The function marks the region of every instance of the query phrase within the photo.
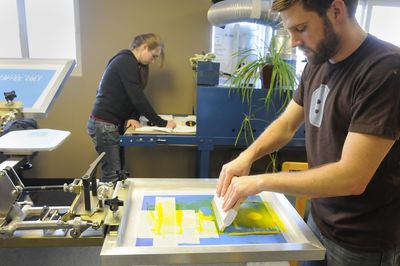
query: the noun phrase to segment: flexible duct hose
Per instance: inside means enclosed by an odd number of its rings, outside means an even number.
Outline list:
[[[248,22],[266,25],[270,26],[274,28],[278,27],[280,23],[279,13],[271,10],[271,4],[272,0],[226,0],[212,5],[208,11],[208,19],[211,24],[215,26],[223,26],[230,23],[244,22]]]

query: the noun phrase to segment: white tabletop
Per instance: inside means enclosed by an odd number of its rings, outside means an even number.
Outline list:
[[[31,129],[33,130],[28,130],[12,131],[0,137],[0,151],[9,154],[19,154],[30,153],[40,151],[50,151],[56,148],[70,135],[69,131],[56,130],[52,129]]]

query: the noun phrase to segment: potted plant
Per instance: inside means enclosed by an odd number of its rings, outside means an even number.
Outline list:
[[[283,101],[282,107],[286,105],[291,98],[294,89],[297,83],[296,77],[295,68],[284,59],[285,45],[289,38],[285,38],[282,45],[278,45],[278,39],[274,36],[273,36],[268,46],[259,48],[245,49],[233,54],[239,58],[237,68],[228,80],[231,88],[235,88],[241,95],[243,99],[248,101],[251,100],[252,91],[256,88],[256,83],[258,79],[261,79],[262,87],[268,91],[264,100],[267,108],[271,102],[272,97],[275,93],[279,94]]]
[[[275,105],[275,100],[278,96],[280,106],[274,106],[279,113],[288,103],[292,97],[292,93],[297,83],[295,69],[291,64],[284,60],[284,56],[286,44],[288,37],[283,39],[283,43],[279,45],[278,39],[274,35],[271,39],[270,44],[260,48],[242,50],[235,54],[238,58],[238,66],[236,70],[228,80],[231,91],[241,94],[242,102],[246,101],[248,105],[248,112],[244,116],[242,123],[236,138],[236,145],[243,135],[247,144],[255,140],[253,132],[252,121],[261,120],[254,116],[253,107],[253,92],[259,79],[261,80],[262,89],[266,90],[265,92],[264,105],[267,112],[273,103]],[[272,167],[272,171],[276,171],[276,154],[271,154],[270,156]],[[265,121],[266,125],[269,122]]]
[[[189,58],[190,65],[191,63],[192,70],[197,71],[198,62],[209,62],[213,61],[216,57],[217,56],[213,53],[207,53],[203,52],[202,54],[193,54],[195,55]]]

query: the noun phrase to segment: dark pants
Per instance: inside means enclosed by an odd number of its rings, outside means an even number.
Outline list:
[[[124,158],[124,152],[123,148],[119,145],[120,141],[119,140],[122,129],[118,126],[114,124],[90,118],[87,123],[87,129],[88,133],[92,140],[95,145],[96,150],[99,154],[105,152],[106,154],[102,164],[102,172],[103,174],[101,180],[105,182],[110,182],[115,180],[117,176],[117,171],[123,170]]]
[[[321,261],[306,261],[302,262],[301,266],[400,266],[400,247],[393,248],[395,249],[376,252],[363,252],[351,250],[346,249],[340,246],[326,238],[322,235],[315,223],[310,212],[307,222],[310,228],[325,247],[327,251],[326,255],[325,260]]]

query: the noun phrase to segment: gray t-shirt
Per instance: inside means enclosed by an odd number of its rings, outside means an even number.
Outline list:
[[[324,236],[339,244],[351,249],[362,250],[374,250],[387,249],[400,244],[400,145],[399,141],[400,133],[400,49],[369,35],[359,48],[345,60],[335,64],[326,63],[319,65],[308,64],[305,69],[298,89],[294,92],[294,101],[304,107],[307,157],[310,167],[314,167],[340,160],[344,143],[348,132],[354,132],[374,135],[396,140],[393,146],[381,164],[362,195],[312,199],[312,214],[315,221]]]

